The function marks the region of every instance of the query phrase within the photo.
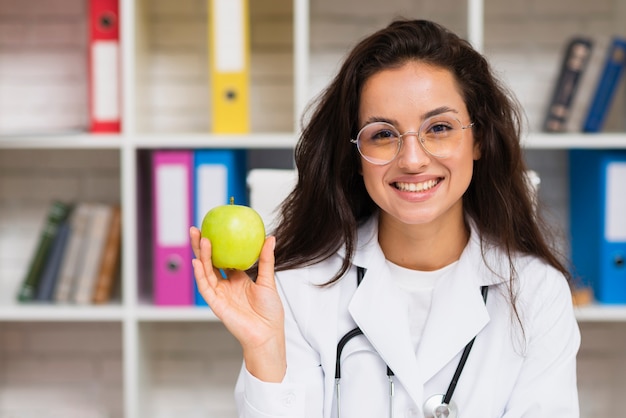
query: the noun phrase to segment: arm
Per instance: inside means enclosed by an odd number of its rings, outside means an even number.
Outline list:
[[[519,418],[523,417],[542,418],[578,418],[579,410],[576,377],[576,357],[580,343],[580,333],[574,314],[570,292],[565,281],[561,275],[549,269],[548,274],[543,277],[542,284],[534,288],[532,294],[523,298],[523,303],[528,306],[532,306],[533,312],[525,311],[530,321],[526,322],[525,328],[527,343],[522,369],[506,408],[503,418]]]

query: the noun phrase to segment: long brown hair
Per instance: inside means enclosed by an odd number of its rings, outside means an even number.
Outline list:
[[[541,219],[534,213],[532,197],[525,177],[526,169],[520,144],[521,114],[518,104],[497,79],[486,59],[467,42],[438,24],[423,20],[397,20],[357,44],[346,59],[336,77],[318,99],[295,149],[295,161],[298,172],[297,184],[282,206],[276,231],[277,241],[275,252],[277,271],[308,265],[327,259],[343,246],[346,256],[341,267],[328,283],[338,280],[349,269],[354,254],[357,228],[378,209],[367,192],[359,172],[360,161],[357,150],[350,141],[358,131],[358,112],[362,86],[375,73],[415,60],[449,70],[457,81],[472,121],[474,138],[480,146],[481,158],[475,162],[473,178],[463,198],[465,213],[474,220],[482,237],[496,243],[508,254],[511,267],[513,254],[519,252],[537,256],[569,277],[567,270],[547,243]],[[511,282],[511,297],[514,304],[513,286]]]

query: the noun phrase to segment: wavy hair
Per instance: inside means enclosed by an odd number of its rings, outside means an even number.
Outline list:
[[[335,78],[314,103],[309,121],[304,128],[295,149],[295,161],[298,173],[296,186],[282,205],[276,230],[277,242],[275,251],[277,271],[309,265],[327,259],[343,246],[346,256],[341,267],[328,283],[338,280],[350,268],[355,250],[357,227],[374,214],[377,207],[368,194],[359,171],[360,159],[357,150],[350,141],[358,131],[358,113],[362,87],[371,76],[386,69],[399,67],[409,61],[418,61],[448,70],[454,75],[474,126],[473,135],[480,148],[481,158],[475,161],[473,178],[463,197],[464,212],[475,221],[483,243],[486,239],[500,246],[508,254],[511,267],[513,254],[518,252],[534,255],[544,260],[569,278],[569,273],[546,240],[545,224],[535,213],[520,142],[521,111],[517,102],[495,76],[487,60],[467,42],[440,25],[427,20],[395,20],[391,24],[360,41],[348,55]],[[514,305],[514,273],[509,279],[511,296]]]

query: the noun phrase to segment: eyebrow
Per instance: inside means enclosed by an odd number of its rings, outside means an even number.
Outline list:
[[[436,115],[439,115],[445,113],[450,113],[459,114],[459,110],[446,106],[441,106],[434,109],[430,110],[421,115],[421,120],[424,120]],[[385,122],[390,124],[396,126],[398,121],[396,120],[378,116],[372,116],[365,121],[364,125],[375,122]]]
[[[437,108],[436,108],[427,112],[422,115],[422,120],[426,119],[430,117],[444,113],[449,113],[449,112],[457,114],[459,113],[457,109],[451,108],[447,106],[442,106]]]

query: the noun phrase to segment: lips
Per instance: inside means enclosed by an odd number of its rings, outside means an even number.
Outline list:
[[[410,182],[396,182],[392,185],[397,189],[401,191],[408,192],[422,192],[431,189],[437,185],[442,179],[433,179],[423,182],[416,182],[418,183]]]

